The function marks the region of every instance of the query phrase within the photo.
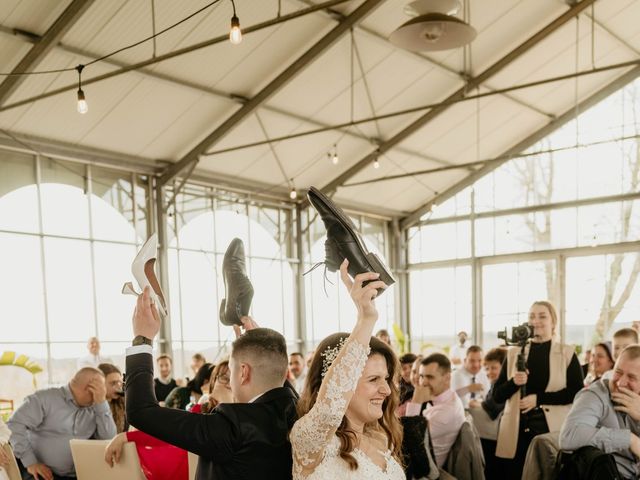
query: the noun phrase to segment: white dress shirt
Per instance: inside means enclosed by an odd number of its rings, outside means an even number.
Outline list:
[[[483,368],[477,374],[473,374],[468,371],[463,367],[453,372],[451,380],[451,389],[459,395],[466,410],[469,406],[469,401],[473,398],[479,400],[484,399],[491,386],[490,382]],[[461,393],[457,391],[466,387],[474,383],[479,383],[483,385],[483,391],[473,394],[470,392]]]
[[[97,368],[98,364],[105,363],[114,364],[111,358],[98,355],[89,354],[87,356],[79,358],[77,362],[77,369],[79,370],[85,367],[92,367]]]

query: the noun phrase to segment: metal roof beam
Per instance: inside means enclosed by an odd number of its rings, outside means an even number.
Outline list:
[[[637,66],[584,100],[577,105],[570,108],[566,112],[511,148],[500,156],[508,157],[524,151],[578,115],[636,79],[640,76],[640,66]],[[478,170],[421,206],[416,210],[401,220],[400,224],[402,229],[406,229],[419,222],[421,217],[430,210],[433,204],[440,204],[474,183],[479,179],[491,172],[511,159],[507,158],[501,162],[492,163]]]
[[[421,52],[416,52],[405,50],[397,49],[407,55],[413,56],[443,70],[454,77],[461,79],[466,82],[470,77],[464,72],[452,67]],[[555,118],[554,115],[507,93],[501,93],[502,96],[523,107],[549,118]],[[366,34],[385,45],[389,45],[389,39],[372,29],[359,24],[357,30]],[[338,20],[344,17],[339,11],[329,8],[324,13],[329,17]],[[308,0],[297,0],[306,5],[314,4]],[[497,90],[486,83],[484,87],[491,91]]]
[[[20,73],[29,71],[39,64],[42,59],[53,49],[58,42],[92,4],[94,0],[73,0],[40,39],[29,51],[15,67],[11,73]],[[7,76],[5,80],[0,84],[0,105],[4,103],[26,78],[26,76],[17,75],[13,76]]]
[[[177,77],[149,69],[141,68],[131,72],[141,76],[186,88],[221,99],[239,104],[245,103],[248,99],[237,95],[219,90]],[[260,108],[273,113],[322,128],[329,128],[329,124],[286,110],[270,105],[264,104]],[[41,37],[34,33],[0,25],[0,34],[21,38],[33,44],[38,42]],[[100,57],[100,55],[59,42],[55,47],[64,52],[92,59]],[[398,152],[428,161],[446,165],[450,164],[441,160],[410,149],[399,147]],[[349,128],[338,128],[337,131],[350,137],[368,141],[373,139]],[[110,58],[103,60],[104,63],[121,68],[129,68],[130,64]]]
[[[469,79],[468,83],[448,97],[444,102],[456,100],[463,97],[468,91],[480,86],[485,81],[496,74],[564,25],[596,1],[597,0],[583,0],[570,8],[564,13],[492,65],[477,76]],[[379,145],[378,149],[374,150],[344,172],[335,178],[322,188],[323,192],[328,193],[334,191],[372,162],[376,156],[391,149],[422,128],[439,115],[447,110],[449,106],[445,105],[440,107],[434,107],[391,138]]]
[[[160,184],[165,184],[190,164],[198,161],[200,155],[221,139],[268,99],[285,85],[307,66],[322,54],[337,41],[349,32],[351,28],[382,3],[385,0],[366,0],[354,11],[273,80],[257,94],[245,103],[225,121],[187,153],[184,157],[167,169],[160,178]]]

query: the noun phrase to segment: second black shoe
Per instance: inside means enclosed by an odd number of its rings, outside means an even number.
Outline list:
[[[240,318],[249,314],[252,299],[254,294],[254,290],[250,281],[246,274],[244,246],[242,240],[234,238],[226,250],[222,266],[225,289],[225,298],[222,299],[219,312],[220,320],[223,324],[228,326],[237,325],[242,325]]]
[[[340,265],[345,258],[349,260],[348,271],[353,278],[358,274],[368,272],[375,272],[380,274],[379,279],[389,286],[396,282],[389,269],[376,254],[368,251],[360,234],[353,223],[340,207],[315,187],[310,187],[308,194],[308,199],[320,216],[327,231],[327,239],[325,243],[325,264],[328,270],[333,272],[339,269]],[[378,293],[380,294],[385,290],[379,289]]]

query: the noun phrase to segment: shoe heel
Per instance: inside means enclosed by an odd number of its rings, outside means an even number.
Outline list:
[[[221,301],[220,305],[219,314],[219,318],[221,322],[223,325],[227,325],[225,313],[226,300],[224,297]]]
[[[374,253],[369,252],[366,256],[366,259],[373,268],[373,271],[380,274],[379,280],[382,280],[388,287],[396,282],[391,273],[382,260]]]
[[[126,282],[123,286],[121,293],[127,295],[132,295],[137,297],[138,295],[133,286],[132,282]]]

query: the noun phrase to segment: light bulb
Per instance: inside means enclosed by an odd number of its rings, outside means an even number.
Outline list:
[[[295,200],[297,197],[297,193],[295,189],[296,188],[292,188],[289,194],[290,198],[290,199]]]
[[[339,158],[337,152],[333,154],[332,158],[332,162],[335,166],[336,165],[339,163]]]
[[[242,42],[242,31],[241,33],[239,18],[234,14],[231,20],[231,27],[229,35],[230,41],[232,44],[237,45]]]
[[[433,202],[430,208],[430,210],[432,213],[436,213],[434,212],[436,211],[438,207],[437,203]]]
[[[86,114],[88,111],[88,105],[85,98],[85,95],[82,89],[79,89],[77,93],[77,109],[78,113],[82,114]]]
[[[430,22],[425,25],[423,32],[424,38],[428,41],[433,43],[437,42],[442,35],[444,31],[444,26],[442,22]]]
[[[378,169],[380,166],[378,159],[376,158],[373,163],[373,165],[374,169]]]

